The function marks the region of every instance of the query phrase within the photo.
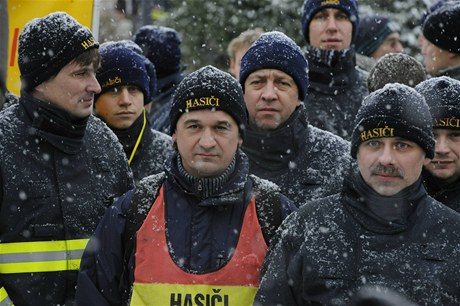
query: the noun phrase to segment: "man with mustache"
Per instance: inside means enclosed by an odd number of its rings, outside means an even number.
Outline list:
[[[77,288],[77,305],[211,305],[248,306],[252,304],[259,282],[259,272],[271,237],[283,218],[296,207],[279,192],[277,185],[248,174],[248,159],[239,148],[244,139],[247,118],[242,89],[234,77],[212,66],[206,66],[186,76],[176,89],[170,113],[171,131],[176,150],[166,165],[164,173],[147,177],[140,182],[135,189],[119,199],[101,222],[83,257]]]
[[[340,194],[308,203],[292,214],[283,222],[267,254],[255,305],[345,305],[365,286],[381,286],[397,293],[420,305],[459,305],[460,298],[460,215],[428,195],[422,183],[421,171],[434,155],[435,145],[429,108],[424,99],[415,89],[401,84],[389,84],[365,97],[357,116],[351,143],[351,155],[357,159],[358,168],[346,177]]]
[[[97,79],[101,86],[101,93],[96,96],[94,106],[95,114],[105,122],[117,136],[124,150],[136,182],[140,181],[143,177],[163,171],[163,164],[172,151],[172,142],[170,136],[152,129],[144,106],[149,103],[155,92],[156,82],[155,66],[142,54],[142,50],[133,42],[126,41],[124,42],[106,42],[100,46],[101,66],[97,72]]]
[[[431,163],[425,166],[423,176],[428,192],[431,196],[455,210],[460,212],[460,81],[446,76],[430,78],[419,84],[415,89],[424,96],[426,101],[430,108],[433,121],[433,132],[436,140],[435,155]]]
[[[291,39],[281,32],[274,31],[262,34],[245,54],[241,60],[240,83],[243,87],[246,106],[249,116],[249,125],[246,131],[246,138],[242,148],[249,158],[251,173],[274,182],[279,185],[283,193],[300,206],[307,201],[323,197],[337,192],[351,163],[349,153],[349,142],[335,135],[310,125],[308,121],[308,111],[303,103],[308,86],[308,64],[299,46]]]
[[[133,186],[132,175],[122,148],[112,131],[99,119],[92,115],[94,96],[100,92],[101,88],[96,78],[96,71],[100,62],[99,45],[90,30],[66,13],[56,12],[27,22],[19,37],[18,54],[18,64],[21,75],[21,96],[18,102],[4,110],[0,116],[0,263],[0,282],[6,291],[0,290],[1,296],[8,294],[14,305],[73,305],[78,271],[82,254],[89,239],[108,206],[112,204],[113,198],[120,196]]]

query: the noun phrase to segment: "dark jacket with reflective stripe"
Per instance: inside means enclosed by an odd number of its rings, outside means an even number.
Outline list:
[[[378,213],[374,213],[360,199],[369,198],[369,188],[357,188],[357,176],[347,176],[342,193],[307,204],[286,219],[278,232],[280,241],[269,250],[265,263],[266,267],[256,299],[256,305],[347,305],[348,300],[364,285],[376,285],[390,288],[403,295],[419,305],[460,305],[460,215],[446,206],[427,195],[420,181],[399,193],[399,200],[403,194],[410,210],[400,215],[405,217],[393,222],[382,219],[383,212],[392,209],[397,212],[398,208],[383,197],[374,196],[373,204],[383,200]]]
[[[102,121],[92,116],[87,119],[72,123],[64,112],[24,94],[19,103],[0,113],[0,180],[2,188],[0,190],[0,239],[2,244],[14,242],[29,242],[59,240],[71,240],[90,237],[108,206],[112,203],[114,198],[123,194],[133,186],[132,175],[122,148],[115,136]],[[40,273],[0,274],[2,283],[15,305],[59,305],[69,304],[74,298],[77,270],[68,271]],[[9,251],[3,245],[2,252]],[[40,114],[34,119],[34,114]]]
[[[205,199],[200,199],[199,195],[184,187],[184,181],[180,178],[175,161],[166,170],[167,177],[164,182],[165,214],[169,244],[171,249],[171,256],[176,263],[181,264],[182,269],[199,273],[209,272],[222,267],[228,260],[238,241],[238,233],[241,226],[243,216],[253,190],[249,179],[247,159],[243,153],[237,159],[236,169],[229,179],[215,195]],[[116,202],[107,212],[84,254],[78,281],[77,300],[78,305],[93,305],[97,306],[112,305],[119,305],[122,298],[119,286],[123,264],[123,234],[125,229],[126,213],[132,201],[133,192],[131,191]],[[280,195],[282,219],[296,208],[285,196]],[[123,281],[128,283],[128,287],[133,281],[133,269],[129,268],[129,273]],[[133,267],[134,249],[128,266]],[[267,188],[273,188],[274,184],[266,182]]]

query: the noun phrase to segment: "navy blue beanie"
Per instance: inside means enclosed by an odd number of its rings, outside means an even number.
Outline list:
[[[181,51],[180,47],[181,41],[177,31],[171,28],[160,26],[145,25],[139,29],[133,38],[133,41],[141,47],[145,56],[155,65],[157,76],[159,79],[180,71]]]
[[[373,138],[392,137],[400,137],[417,143],[425,152],[427,158],[434,158],[435,141],[432,129],[432,121],[429,108],[422,95],[418,93],[415,89],[403,84],[396,83],[388,84],[365,97],[356,117],[356,124],[352,134],[351,145],[351,157],[356,158],[359,145],[364,142]]]
[[[452,2],[448,1],[428,15],[425,20],[422,27],[423,34],[426,39],[436,46],[452,53],[460,54],[460,5],[458,1]]]
[[[347,13],[353,26],[352,41],[354,41],[358,29],[359,23],[358,5],[357,0],[304,0],[303,13],[301,21],[302,28],[302,32],[307,43],[310,43],[309,36],[309,25],[313,17],[317,12],[326,8],[334,8],[339,9]]]
[[[249,74],[257,70],[266,69],[276,69],[284,72],[293,78],[297,85],[299,93],[299,98],[302,102],[306,96],[308,85],[308,64],[302,51],[298,45],[290,38],[281,32],[274,31],[262,34],[253,44],[244,55],[241,61],[240,75],[239,80],[244,90],[244,84]]]
[[[378,48],[386,38],[386,37],[392,33],[400,31],[398,25],[391,21],[386,17],[381,16],[377,15],[371,16],[366,16],[360,19],[358,31],[355,40],[355,48],[357,52],[366,56],[371,56]]]
[[[156,90],[156,77],[154,65],[146,58],[142,55],[138,53],[132,48],[123,45],[110,42],[106,42],[100,46],[101,65],[97,72],[97,78],[102,89],[99,95],[115,87],[130,85],[134,85],[140,88],[144,94],[144,104],[149,103]]]
[[[451,129],[460,130],[460,81],[446,76],[442,76],[440,77],[434,77],[426,80],[418,84],[415,88],[425,99],[430,109],[433,120],[433,128]]]
[[[22,88],[26,91],[30,91],[43,82],[55,75],[66,65],[84,52],[94,48],[98,48],[99,45],[88,28],[81,25],[76,19],[64,12],[55,12],[41,18],[36,18],[28,22],[24,27],[19,37],[18,56],[18,64],[21,74]]]

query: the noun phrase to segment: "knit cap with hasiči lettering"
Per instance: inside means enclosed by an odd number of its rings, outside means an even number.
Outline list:
[[[55,75],[66,65],[71,61],[84,52],[94,48],[98,48],[99,45],[88,28],[81,25],[76,19],[64,12],[54,12],[44,17],[33,19],[26,24],[19,37],[18,52],[18,64],[21,75],[22,89],[26,91],[30,91],[43,82]]]
[[[351,157],[356,158],[359,145],[364,142],[370,140],[385,137],[400,137],[417,143],[425,152],[427,158],[434,158],[435,141],[432,129],[432,122],[429,108],[422,95],[409,86],[397,83],[389,84],[365,97],[356,117],[356,124],[352,134],[351,145]]]
[[[127,44],[123,44],[119,42],[106,42],[100,45],[101,65],[97,72],[97,79],[101,87],[101,91],[98,96],[114,88],[121,86],[133,85],[138,87],[144,93],[144,104],[149,103],[156,90],[156,86],[157,80],[154,65],[141,53],[137,53],[135,48]],[[97,102],[97,98],[94,100]]]
[[[193,72],[186,76],[177,87],[174,95],[170,112],[170,129],[171,133],[175,132],[177,122],[183,113],[193,111],[207,109],[217,111],[223,111],[229,114],[234,119],[238,126],[240,132],[240,136],[244,139],[244,131],[247,124],[247,113],[241,86],[236,79],[229,74],[210,65],[208,65]]]
[[[433,121],[433,128],[451,129],[460,130],[460,81],[446,76],[439,77],[434,77],[418,84],[415,88],[425,99],[430,109]]]

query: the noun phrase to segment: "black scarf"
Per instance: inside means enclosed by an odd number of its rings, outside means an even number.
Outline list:
[[[353,49],[335,50],[324,50],[307,46],[306,55],[309,65],[309,87],[319,92],[336,95],[345,91],[350,87],[354,85],[356,79],[355,66],[355,53]]]
[[[143,127],[144,117],[142,112],[141,115],[135,120],[131,126],[125,129],[121,129],[111,128],[112,130],[118,138],[119,141],[122,145],[125,153],[128,159],[129,159],[133,150],[139,135]],[[147,121],[147,125],[144,131],[145,134],[149,128]],[[138,152],[142,146],[142,141],[137,148]]]
[[[413,185],[409,186],[392,196],[383,196],[374,191],[363,179],[359,173],[354,173],[350,179],[345,178],[344,187],[342,193],[345,206],[350,213],[354,216],[357,222],[367,229],[377,233],[384,233],[388,234],[401,232],[407,229],[412,223],[415,216],[414,211],[418,208],[422,208],[427,196],[427,194],[420,177]]]
[[[24,108],[26,113],[32,122],[32,132],[34,132],[49,143],[58,149],[68,154],[76,154],[80,151],[83,141],[89,116],[82,119],[72,119],[67,112],[49,103],[44,102],[34,98],[23,91],[22,94],[21,104]]]
[[[242,149],[248,156],[251,162],[262,168],[274,171],[288,168],[290,162],[294,161],[298,154],[306,136],[308,123],[307,121],[305,108],[302,103],[285,122],[276,129],[271,131],[256,131],[249,129],[246,130],[245,138],[243,144]]]

